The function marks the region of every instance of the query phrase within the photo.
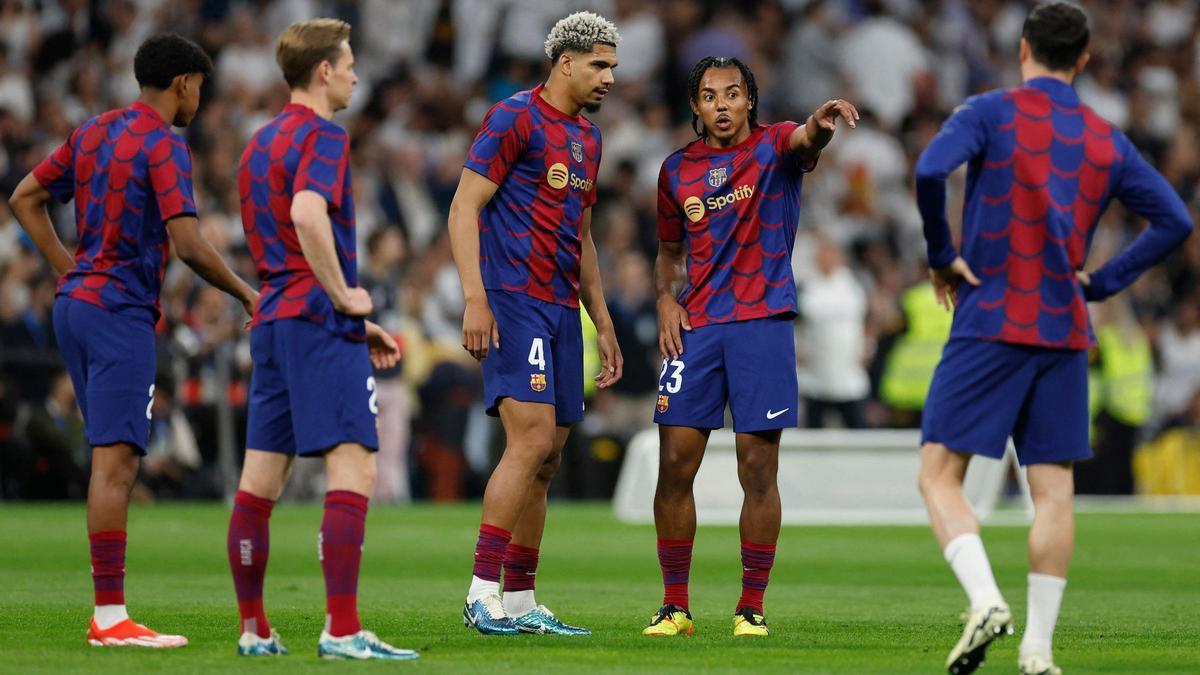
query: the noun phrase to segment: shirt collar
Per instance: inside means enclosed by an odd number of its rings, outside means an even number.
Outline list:
[[[169,126],[164,118],[160,115],[158,111],[148,104],[139,100],[129,106],[129,109],[149,116],[156,121],[165,126]]]
[[[1071,85],[1056,78],[1050,77],[1035,77],[1024,82],[1023,86],[1026,87],[1036,89],[1049,95],[1051,99],[1057,102],[1068,103],[1078,103],[1079,99],[1077,94]]]

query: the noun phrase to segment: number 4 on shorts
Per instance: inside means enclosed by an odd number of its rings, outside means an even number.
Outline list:
[[[540,371],[545,371],[545,366],[544,347],[543,338],[533,338],[528,360],[531,365],[537,366]]]

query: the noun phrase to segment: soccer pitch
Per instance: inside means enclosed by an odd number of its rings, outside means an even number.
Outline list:
[[[160,631],[185,633],[192,643],[184,649],[160,652],[91,648],[84,639],[91,598],[83,504],[39,506],[0,505],[0,617],[0,670],[7,672],[288,672],[386,668],[427,672],[690,672],[935,673],[959,634],[958,616],[966,601],[925,527],[784,527],[766,601],[773,636],[764,640],[731,637],[731,614],[740,589],[737,529],[703,526],[698,533],[691,579],[691,606],[698,627],[694,638],[648,639],[639,633],[662,599],[653,528],[618,524],[607,504],[551,504],[538,578],[538,598],[571,623],[592,628],[594,636],[485,638],[463,628],[460,615],[479,516],[478,505],[373,508],[369,516],[359,603],[364,625],[395,645],[421,650],[420,662],[328,663],[315,658],[315,640],[323,624],[323,584],[314,541],[321,517],[320,506],[281,504],[272,516],[271,553],[265,594],[269,616],[292,654],[278,659],[241,659],[235,655],[237,616],[225,553],[226,505],[208,504],[133,507],[130,519],[126,590],[133,617]],[[1200,518],[1193,514],[1087,514],[1078,516],[1077,548],[1055,642],[1056,661],[1069,673],[1176,673],[1200,671],[1200,572]],[[985,672],[1013,672],[1025,605],[1025,527],[988,527],[983,533],[998,579],[1017,617],[1018,634],[993,646]]]

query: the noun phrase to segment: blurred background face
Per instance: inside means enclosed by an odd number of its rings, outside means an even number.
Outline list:
[[[727,68],[709,68],[700,79],[696,96],[692,103],[693,111],[697,113],[707,132],[709,137],[721,141],[731,140],[746,129],[751,106],[740,70],[735,67]]]

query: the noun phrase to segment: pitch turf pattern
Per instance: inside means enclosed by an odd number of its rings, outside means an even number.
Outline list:
[[[271,555],[266,592],[269,616],[292,653],[288,657],[250,662],[236,656],[237,618],[224,544],[228,507],[216,504],[135,507],[131,516],[126,591],[134,618],[160,631],[184,633],[192,642],[185,649],[156,653],[95,649],[84,641],[91,591],[82,505],[39,506],[0,504],[0,618],[0,672],[230,672],[288,672],[383,668],[432,672],[530,672],[703,671],[863,673],[937,673],[961,629],[956,619],[966,603],[926,528],[788,527],[783,532],[766,602],[773,635],[765,641],[731,637],[731,614],[739,592],[738,534],[735,528],[701,528],[695,550],[691,608],[697,623],[696,637],[652,640],[639,633],[662,599],[652,527],[617,524],[608,505],[552,505],[541,559],[538,598],[571,623],[593,629],[589,638],[485,638],[463,628],[460,618],[478,520],[478,506],[374,508],[369,515],[360,603],[364,625],[392,644],[422,651],[416,663],[322,663],[314,656],[323,618],[322,576],[315,554],[320,507],[281,504],[272,517]],[[1078,518],[1078,545],[1055,645],[1058,664],[1074,673],[1196,673],[1200,663],[1194,640],[1200,629],[1200,591],[1195,568],[1200,521],[1194,514],[1092,514]],[[1025,606],[1025,527],[991,527],[983,532],[998,578],[1017,619],[1018,633],[990,649],[987,672],[1014,672]]]

